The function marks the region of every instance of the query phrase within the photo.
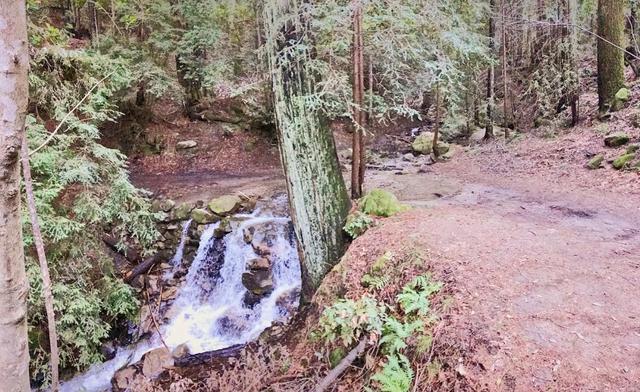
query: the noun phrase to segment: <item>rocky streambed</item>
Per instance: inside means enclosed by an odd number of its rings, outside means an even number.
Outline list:
[[[257,203],[235,196],[225,196],[213,200],[205,206],[204,203],[176,205],[169,200],[157,201],[154,207],[166,215],[161,225],[162,239],[158,244],[160,248],[175,249],[175,253],[144,275],[137,276],[132,283],[142,291],[145,302],[141,309],[140,320],[131,330],[133,344],[122,347],[114,347],[106,362],[95,365],[87,372],[62,384],[62,391],[87,391],[126,390],[136,378],[145,377],[152,379],[159,377],[166,369],[195,361],[211,352],[240,346],[255,339],[266,329],[275,323],[286,322],[298,306],[300,289],[301,275],[293,228],[287,212],[287,201],[285,196]]]

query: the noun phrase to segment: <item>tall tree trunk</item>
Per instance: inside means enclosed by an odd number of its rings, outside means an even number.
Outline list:
[[[314,78],[309,72],[306,64],[310,57],[307,15],[303,14],[306,8],[297,0],[268,1],[264,4],[264,17],[266,41],[274,98],[275,115],[282,162],[286,177],[293,222],[302,258],[303,286],[303,298],[308,300],[329,270],[337,263],[344,252],[344,237],[342,231],[350,205],[348,194],[341,174],[334,140],[329,127],[321,118],[319,113],[307,104],[314,92]]]
[[[363,19],[361,3],[357,0],[354,2],[353,19],[353,41],[352,54],[353,76],[353,119],[354,123],[353,136],[353,141],[351,194],[353,199],[359,199],[362,195],[362,189],[364,177],[365,163],[365,158],[364,133],[363,128],[365,124],[364,117],[364,75],[363,52],[362,21]]]
[[[600,36],[597,43],[598,83],[599,108],[601,112],[605,112],[611,108],[616,94],[620,88],[624,87],[624,53],[622,49],[624,36],[624,16],[625,2],[618,0],[598,0],[598,33]]]
[[[52,285],[44,245],[37,213],[29,160],[29,152],[26,135],[26,133],[23,137],[21,149],[22,158],[21,158],[27,205],[32,226],[32,231],[37,254],[41,271],[41,276],[43,284],[43,293],[47,318],[49,340],[50,346],[51,382],[51,392],[57,392],[59,389],[59,355],[54,306],[54,300],[52,292]]]
[[[489,68],[487,76],[487,120],[484,139],[490,139],[494,137],[494,112],[495,90],[494,86],[495,82],[495,65],[492,63]],[[495,22],[496,0],[490,0],[490,7],[489,30],[488,36],[490,40],[489,43],[489,51],[493,56],[495,49],[495,31],[496,29]]]
[[[501,0],[501,13],[502,35],[502,66],[503,88],[503,124],[505,135],[504,134],[506,140],[510,137],[509,132],[508,109],[508,86],[507,63],[507,48],[506,17],[506,7],[505,0]]]
[[[28,87],[27,76],[29,63],[25,1],[9,1],[0,6],[0,211],[0,377],[1,389],[7,391],[26,392],[30,390],[29,379],[29,358],[27,336],[27,309],[26,305],[28,288],[25,270],[20,210],[20,178],[19,167],[20,148],[24,130],[28,98]]]

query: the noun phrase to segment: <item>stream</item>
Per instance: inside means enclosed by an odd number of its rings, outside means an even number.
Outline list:
[[[286,322],[291,316],[291,312],[298,307],[301,278],[299,259],[289,217],[285,215],[286,198],[281,197],[258,205],[253,213],[235,215],[232,219],[232,232],[217,240],[215,235],[220,223],[208,225],[202,233],[197,253],[171,307],[169,320],[158,327],[160,332],[127,347],[120,347],[113,359],[93,366],[86,372],[61,384],[61,392],[99,392],[111,390],[111,381],[116,371],[141,360],[144,354],[163,345],[163,340],[170,350],[186,345],[190,354],[203,353],[249,342],[256,339],[265,329],[277,322]],[[253,244],[257,241],[269,246],[273,290],[251,306],[246,302],[247,288],[243,285],[242,276],[247,270],[247,263],[257,257]],[[182,232],[182,240],[171,262],[173,268],[163,273],[166,280],[180,266],[189,221]],[[253,241],[246,241],[246,230],[252,231]]]

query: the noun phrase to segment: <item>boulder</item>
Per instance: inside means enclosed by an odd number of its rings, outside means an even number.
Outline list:
[[[180,220],[186,220],[188,219],[193,208],[192,206],[186,203],[180,203],[172,212],[172,218],[177,221]]]
[[[189,347],[185,344],[182,344],[178,346],[172,351],[172,356],[177,359],[183,358],[189,355],[190,355],[190,351]]]
[[[628,143],[630,139],[628,135],[626,133],[622,132],[615,132],[605,137],[604,142],[606,146],[611,147],[618,147],[624,145]]]
[[[626,150],[626,153],[629,154],[635,153],[639,151],[640,149],[640,143],[635,143],[630,145],[629,145]]]
[[[176,146],[176,150],[183,150],[195,148],[198,144],[196,141],[192,140],[185,140],[187,141],[182,141],[177,143]]]
[[[137,370],[133,366],[129,366],[121,369],[116,372],[113,377],[112,381],[112,385],[116,388],[120,390],[127,390],[132,383],[135,379],[137,374]]]
[[[164,212],[168,213],[169,212],[175,207],[175,203],[173,200],[169,199],[164,199],[160,200],[155,200],[153,201],[151,206],[152,212]]]
[[[222,238],[233,231],[229,219],[226,219],[226,218],[221,221],[219,226],[214,230],[214,236],[217,240]]]
[[[260,270],[269,270],[271,266],[271,263],[269,259],[264,257],[260,257],[262,258],[256,258],[249,261],[247,265],[248,269],[253,271]]]
[[[201,224],[207,224],[214,223],[220,220],[219,217],[204,209],[197,208],[191,211],[191,217],[196,223]]]
[[[374,189],[360,200],[360,206],[362,211],[367,214],[384,217],[388,217],[407,210],[408,206],[402,205],[393,194],[387,191],[379,189]]]
[[[271,255],[271,251],[269,245],[263,242],[262,242],[260,243],[252,243],[252,247],[253,247],[255,253],[260,256],[266,257]]]
[[[597,154],[599,155],[594,156],[586,165],[587,168],[593,170],[600,168],[603,161],[604,161],[604,156],[601,154]]]
[[[621,170],[622,169],[635,158],[635,154],[625,154],[616,159],[612,164],[613,168],[617,170]]]
[[[617,111],[623,108],[625,103],[629,101],[631,92],[628,88],[622,87],[616,94],[613,102],[612,109],[613,111]]]
[[[171,353],[164,347],[163,347],[152,350],[144,355],[142,361],[143,361],[142,372],[145,376],[151,379],[154,379],[161,375],[165,370],[174,366],[174,359]]]
[[[250,227],[248,228],[244,228],[243,231],[243,239],[245,243],[250,244],[252,243],[254,235],[255,229],[254,227]]]
[[[413,151],[420,154],[427,155],[431,154],[433,151],[433,143],[434,133],[430,132],[424,132],[417,137],[414,141],[411,146]],[[445,154],[449,151],[450,145],[441,141],[438,141],[437,149],[439,155]]]
[[[210,211],[220,216],[227,216],[237,212],[240,207],[242,203],[242,199],[238,196],[232,195],[227,195],[211,200],[208,205]]]
[[[270,271],[264,271],[252,271],[244,272],[242,276],[242,282],[245,287],[252,293],[258,296],[262,296],[267,294],[272,291],[274,286]]]

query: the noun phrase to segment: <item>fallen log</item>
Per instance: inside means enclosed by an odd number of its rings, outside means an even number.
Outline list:
[[[362,338],[359,343],[354,349],[349,352],[347,356],[318,383],[314,391],[317,392],[323,392],[333,384],[351,365],[365,350],[366,346],[366,338]]]
[[[246,346],[246,344],[240,344],[221,349],[197,354],[191,354],[184,357],[175,359],[174,367],[188,367],[210,363],[212,360],[230,358],[239,355]]]
[[[118,238],[114,236],[109,234],[105,234],[102,238],[103,242],[111,249],[116,252],[126,257],[130,262],[135,263],[140,262],[141,258],[140,254],[137,250],[130,246],[125,246],[124,249],[119,246],[119,242]]]
[[[124,280],[126,283],[130,283],[136,279],[139,275],[147,273],[155,264],[162,260],[162,256],[160,252],[146,259],[141,263],[137,265],[129,272],[125,275]]]

